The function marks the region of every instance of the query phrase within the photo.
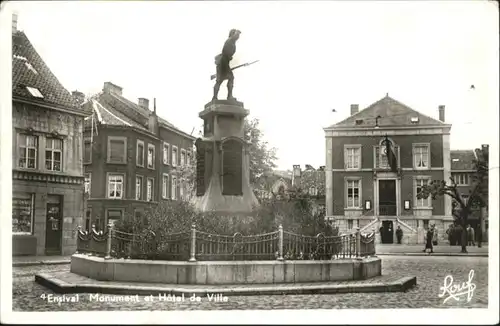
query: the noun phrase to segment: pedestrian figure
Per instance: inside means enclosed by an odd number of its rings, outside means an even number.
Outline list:
[[[403,231],[400,227],[399,224],[396,231],[396,235],[398,244],[401,244],[401,242],[403,235]]]
[[[433,245],[438,245],[438,231],[436,227],[435,228],[435,224],[433,224],[432,227],[434,231],[433,238]]]
[[[450,247],[451,245],[452,247],[453,232],[454,232],[453,228],[453,224],[450,224],[446,232]]]
[[[471,246],[471,245],[474,246],[475,244],[474,237],[474,233],[475,233],[473,228],[469,225],[467,227],[467,231],[468,245]]]
[[[427,230],[426,237],[426,243],[425,248],[423,251],[423,252],[427,252],[427,249],[430,249],[429,255],[431,253],[433,253],[433,246],[432,242],[434,234],[433,226],[432,226]]]

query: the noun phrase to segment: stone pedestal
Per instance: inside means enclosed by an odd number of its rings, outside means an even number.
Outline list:
[[[199,117],[204,120],[204,136],[196,140],[197,162],[197,192],[193,200],[196,208],[202,212],[213,211],[227,216],[246,215],[252,212],[253,208],[259,205],[258,201],[251,188],[249,178],[249,160],[248,145],[244,139],[244,124],[245,118],[250,112],[244,108],[243,103],[236,100],[216,100],[206,104],[204,110],[199,113]]]

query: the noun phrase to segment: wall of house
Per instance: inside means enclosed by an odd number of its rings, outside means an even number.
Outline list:
[[[92,149],[92,158],[91,163],[85,164],[85,173],[91,173],[91,192],[88,201],[92,219],[100,218],[105,226],[106,210],[110,208],[122,209],[125,216],[132,216],[137,208],[144,210],[151,204],[155,205],[162,200],[162,191],[163,173],[167,173],[169,177],[167,197],[171,199],[171,177],[175,170],[172,166],[171,157],[172,145],[178,146],[178,164],[180,164],[180,157],[181,149],[192,150],[190,140],[170,131],[164,129],[160,130],[161,140],[144,132],[140,132],[129,127],[101,126],[98,131],[98,135],[94,134],[94,145]],[[108,136],[117,137],[126,137],[127,143],[127,163],[107,163]],[[107,198],[107,177],[108,173],[125,173],[124,196],[122,200]],[[148,144],[153,144],[155,148],[155,164],[154,169],[147,168],[147,156]],[[137,165],[137,140],[144,141],[144,167]],[[147,178],[154,178],[153,203],[146,202],[147,184]],[[142,199],[136,201],[136,176],[143,177]],[[169,164],[163,164],[163,141],[170,145]],[[85,140],[90,140],[90,130],[85,131]],[[179,191],[177,187],[177,198],[179,198]]]
[[[83,199],[83,169],[82,165],[83,151],[83,139],[82,135],[83,117],[27,104],[13,102],[12,117],[12,139],[13,153],[12,158],[13,170],[20,173],[13,173],[13,192],[30,193],[35,196],[33,224],[33,234],[27,235],[13,234],[13,255],[45,255],[47,200],[48,195],[56,195],[61,196],[62,212],[61,255],[70,255],[76,251],[76,239],[75,234],[76,226],[81,223],[84,214]],[[32,128],[32,134],[38,136],[37,159],[37,169],[28,169],[19,167],[19,154],[18,133],[23,133]],[[51,171],[46,169],[45,160],[45,146],[47,137],[51,137],[54,130],[63,139],[61,171]],[[23,179],[18,179],[20,174],[24,175]]]
[[[72,114],[57,111],[27,104],[13,102],[12,119],[12,165],[14,169],[18,168],[18,158],[19,154],[17,140],[17,134],[20,132],[26,132],[30,127],[33,131],[33,134],[39,137],[37,171],[45,171],[45,137],[51,137],[51,132],[57,132],[63,140],[62,172],[57,172],[49,171],[49,173],[57,173],[76,176],[83,176],[82,162],[83,156],[83,144],[82,140],[83,122],[83,117],[76,116]]]
[[[160,155],[161,173],[165,173],[169,174],[168,189],[169,198],[171,198],[171,188],[172,180],[171,175],[176,175],[176,168],[172,164],[172,150],[173,146],[176,146],[178,150],[177,159],[177,166],[179,166],[181,161],[181,150],[184,149],[186,153],[191,152],[191,161],[194,162],[194,156],[195,152],[194,147],[194,140],[188,138],[180,134],[166,128],[162,127],[160,129],[161,148]],[[169,151],[169,164],[163,164],[163,142],[170,144]],[[179,198],[180,194],[179,181],[177,181],[177,189],[176,187],[177,197],[175,198]]]
[[[158,201],[159,182],[160,158],[161,154],[160,150],[159,141],[149,136],[129,128],[107,126],[99,128],[98,136],[94,135],[94,144],[92,148],[92,162],[89,164],[85,164],[85,173],[91,173],[91,188],[90,199],[103,199],[107,198],[107,175],[110,173],[121,173],[125,174],[124,195],[124,199],[131,199],[135,200],[135,181],[136,175],[143,176],[143,192],[145,201],[146,187],[146,177],[154,178],[155,191],[153,193],[154,201]],[[109,136],[116,137],[126,137],[127,145],[127,158],[126,163],[107,163],[108,139]],[[144,140],[144,167],[137,166],[136,162],[137,148],[137,140]],[[155,165],[154,169],[147,168],[147,148],[150,143],[155,145]],[[87,141],[90,137],[90,131],[86,131],[85,136]]]
[[[400,147],[400,166],[403,168],[413,168],[413,144],[420,143],[430,143],[431,161],[430,163],[433,168],[443,168],[443,140],[441,135],[396,135],[389,137],[396,145]],[[362,137],[341,136],[332,138],[332,169],[344,169],[344,145],[362,145],[361,163],[363,168],[370,169],[374,169],[374,146],[378,146],[380,142],[385,137],[374,137],[370,136]]]

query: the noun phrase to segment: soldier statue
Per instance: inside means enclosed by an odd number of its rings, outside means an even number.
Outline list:
[[[232,93],[234,82],[234,76],[231,68],[229,64],[233,57],[236,51],[236,42],[239,38],[241,32],[236,29],[232,29],[229,34],[228,38],[224,44],[221,55],[220,53],[215,57],[216,71],[216,82],[214,88],[214,92],[213,96],[212,101],[217,100],[218,93],[221,85],[223,81],[227,79],[227,87],[228,91],[227,100],[233,100],[234,98]]]

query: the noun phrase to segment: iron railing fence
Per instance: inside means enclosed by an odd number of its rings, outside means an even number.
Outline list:
[[[239,232],[232,235],[223,235],[204,232],[196,229],[194,225],[187,231],[172,233],[156,234],[149,230],[139,234],[125,232],[115,229],[112,224],[108,224],[106,231],[96,232],[94,225],[90,232],[84,231],[79,227],[77,242],[77,252],[110,258],[149,259],[153,260],[198,261],[273,260],[323,260],[353,258],[375,255],[375,238],[374,233],[362,234],[358,227],[356,232],[334,236],[326,236],[322,233],[315,236],[308,236],[286,231],[280,225],[277,231],[254,235],[243,235]]]

